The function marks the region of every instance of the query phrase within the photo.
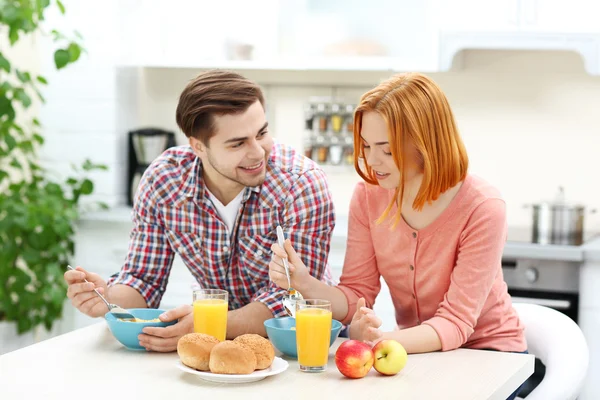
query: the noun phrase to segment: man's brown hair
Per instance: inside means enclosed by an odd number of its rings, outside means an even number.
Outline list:
[[[214,115],[240,114],[244,112],[258,100],[264,106],[264,97],[261,89],[258,85],[239,74],[233,72],[220,70],[212,70],[200,74],[187,85],[180,96],[176,112],[176,120],[179,127],[187,137],[194,137],[206,145],[215,132],[214,121]]]

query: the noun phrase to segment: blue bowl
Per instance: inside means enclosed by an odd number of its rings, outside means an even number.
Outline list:
[[[133,350],[144,350],[146,349],[139,344],[138,336],[143,333],[142,330],[145,327],[164,327],[175,324],[177,320],[169,322],[128,322],[120,320],[111,313],[109,312],[104,315],[108,325],[108,326],[114,337],[127,348]],[[159,309],[137,308],[127,309],[133,316],[140,319],[149,320],[156,318],[166,310]]]
[[[290,329],[296,326],[296,320],[292,317],[283,317],[281,318],[273,318],[265,321],[264,324],[268,336],[274,347],[287,356],[294,358],[297,358],[296,338],[296,329]],[[335,342],[342,328],[342,324],[336,320],[332,320],[332,325],[330,341],[330,346]]]

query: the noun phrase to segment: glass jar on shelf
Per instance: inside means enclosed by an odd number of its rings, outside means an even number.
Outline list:
[[[353,136],[351,135],[346,134],[344,137],[343,151],[343,155],[344,163],[347,165],[354,165],[354,151]]]
[[[329,104],[322,102],[315,104],[315,111],[314,115],[315,115],[316,126],[314,127],[316,132],[323,134],[328,131],[329,123]]]
[[[329,154],[329,147],[328,138],[324,135],[317,135],[315,138],[315,144],[313,150],[313,155],[314,155],[313,159],[319,163],[324,164],[328,162]]]
[[[355,106],[351,104],[346,104],[345,108],[344,109],[344,130],[346,134],[348,134],[352,135],[353,133],[353,121]]]
[[[330,137],[329,156],[329,160],[330,164],[335,165],[340,165],[343,160],[343,143],[338,136],[334,134]]]
[[[336,134],[339,134],[342,130],[343,126],[344,116],[343,105],[338,103],[332,103],[331,106],[330,113],[331,131]]]

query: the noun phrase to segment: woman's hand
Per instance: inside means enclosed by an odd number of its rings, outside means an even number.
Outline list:
[[[382,339],[383,334],[380,329],[382,322],[380,318],[376,316],[375,312],[371,309],[367,307],[364,298],[360,298],[357,303],[356,311],[351,322],[349,335],[351,339],[364,341],[371,346]]]
[[[310,279],[310,274],[308,269],[296,253],[288,239],[284,244],[285,249],[283,249],[276,243],[271,246],[273,252],[271,261],[269,264],[269,277],[273,282],[282,288],[286,289],[290,286],[298,291],[300,287],[305,287]],[[288,286],[288,282],[283,264],[283,260],[285,257],[288,261],[290,277],[290,283]]]

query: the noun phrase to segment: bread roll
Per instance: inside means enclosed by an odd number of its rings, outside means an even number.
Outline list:
[[[262,370],[270,367],[274,359],[275,355],[274,348],[270,341],[259,335],[255,334],[246,334],[238,336],[234,340],[234,342],[239,344],[252,350],[256,357],[257,361],[256,369]]]
[[[256,357],[251,350],[236,343],[230,340],[226,340],[214,346],[211,351],[209,364],[211,373],[226,374],[248,374],[253,372],[256,368]]]
[[[199,333],[191,333],[185,335],[179,339],[177,346],[177,352],[183,364],[191,368],[201,371],[210,371],[209,366],[210,352],[215,345],[219,343],[219,340],[212,336]]]

